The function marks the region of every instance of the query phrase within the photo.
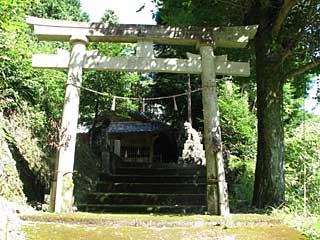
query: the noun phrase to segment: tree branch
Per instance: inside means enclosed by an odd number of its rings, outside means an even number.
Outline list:
[[[302,74],[307,71],[317,67],[320,66],[320,58],[317,58],[315,61],[308,63],[299,67],[298,68],[291,71],[287,74],[287,78],[291,78],[299,75]]]
[[[292,52],[304,35],[306,31],[307,31],[306,26],[311,23],[315,21],[312,19],[317,16],[314,11],[314,8],[312,7],[308,4],[309,5],[303,6],[307,9],[309,9],[305,16],[304,20],[299,23],[302,23],[299,28],[297,25],[295,33],[292,33],[289,38],[286,38],[282,40],[281,44],[283,48],[279,55],[281,63],[285,61],[288,57],[292,55]]]
[[[297,45],[303,36],[303,30],[299,29],[297,34],[291,36],[291,39],[289,39],[283,40],[281,44],[283,48],[280,52],[279,55],[279,63],[281,64],[290,56],[291,56],[294,49]]]
[[[278,34],[280,30],[282,25],[286,18],[292,8],[297,2],[297,0],[284,0],[284,2],[275,21],[273,25],[272,32],[273,35],[277,35]]]

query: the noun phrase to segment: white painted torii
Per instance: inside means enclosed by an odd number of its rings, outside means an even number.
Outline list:
[[[81,86],[83,70],[127,71],[142,72],[158,72],[181,73],[201,74],[202,84],[202,93],[204,124],[204,131],[207,177],[207,204],[209,214],[228,215],[229,211],[227,188],[223,163],[221,136],[219,122],[219,113],[217,101],[215,74],[235,76],[249,76],[250,72],[249,63],[233,62],[228,61],[226,56],[214,56],[213,47],[221,47],[242,48],[246,46],[249,40],[253,38],[258,26],[228,27],[205,28],[191,27],[184,28],[146,25],[124,25],[120,24],[110,25],[103,23],[89,23],[44,19],[32,17],[27,17],[27,23],[31,25],[39,40],[46,41],[69,41],[72,46],[71,53],[61,52],[57,54],[37,54],[33,56],[32,64],[34,68],[68,69],[68,82],[65,93],[65,100],[62,118],[60,145],[55,174],[55,180],[51,188],[51,210],[57,213],[72,211],[73,197],[73,183],[72,179],[79,108],[79,100],[80,90],[76,86]],[[137,43],[136,55],[128,57],[116,57],[100,56],[97,51],[86,51],[86,45],[89,41],[94,42],[126,42]],[[153,43],[173,45],[196,45],[200,50],[200,55],[188,54],[188,59],[162,58],[155,58],[153,54]]]

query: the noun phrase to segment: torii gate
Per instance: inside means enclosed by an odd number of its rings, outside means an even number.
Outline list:
[[[43,41],[69,41],[72,47],[71,53],[60,52],[56,55],[52,54],[37,54],[33,56],[32,63],[33,68],[68,69],[68,83],[66,87],[61,129],[60,146],[55,174],[55,180],[51,188],[51,210],[57,213],[72,211],[73,195],[73,183],[72,179],[79,108],[80,89],[83,70],[123,71],[146,72],[159,72],[180,73],[201,74],[202,84],[202,93],[204,124],[204,132],[207,178],[207,205],[209,214],[222,215],[229,215],[227,188],[223,163],[221,136],[219,121],[219,114],[216,89],[216,74],[235,76],[249,76],[250,72],[249,63],[227,61],[227,56],[214,56],[214,47],[242,48],[246,46],[249,40],[253,38],[258,26],[226,27],[205,28],[191,27],[182,28],[161,26],[121,24],[111,25],[103,23],[90,23],[43,19],[28,16],[27,23],[31,25],[39,39]],[[100,56],[97,51],[86,51],[86,45],[89,41],[94,42],[124,42],[137,43],[136,56],[122,57],[116,57]],[[200,50],[200,55],[188,54],[188,59],[164,58],[155,58],[153,52],[153,43],[173,45],[190,45],[197,46]]]

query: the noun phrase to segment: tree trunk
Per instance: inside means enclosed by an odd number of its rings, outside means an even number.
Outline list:
[[[270,31],[265,30],[264,32],[258,32],[255,41],[257,77],[257,101],[258,133],[258,148],[253,199],[253,205],[259,208],[263,208],[269,206],[277,206],[284,202],[284,192],[285,188],[284,184],[284,135],[282,114],[283,96],[283,79],[280,67],[277,67],[277,61],[273,61],[274,56],[270,55],[272,40]]]

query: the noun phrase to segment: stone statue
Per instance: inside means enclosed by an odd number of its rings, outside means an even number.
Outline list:
[[[184,125],[185,131],[186,129],[187,137],[187,141],[191,141],[199,143],[201,143],[201,140],[198,133],[195,129],[194,130],[189,122],[185,122]]]
[[[189,122],[185,122],[184,125],[185,131],[186,129],[187,138],[186,143],[185,141],[184,146],[182,154],[182,159],[181,159],[183,163],[193,163],[203,165],[206,163],[205,154],[202,143],[201,142],[201,136],[196,130],[192,128],[191,124]]]

